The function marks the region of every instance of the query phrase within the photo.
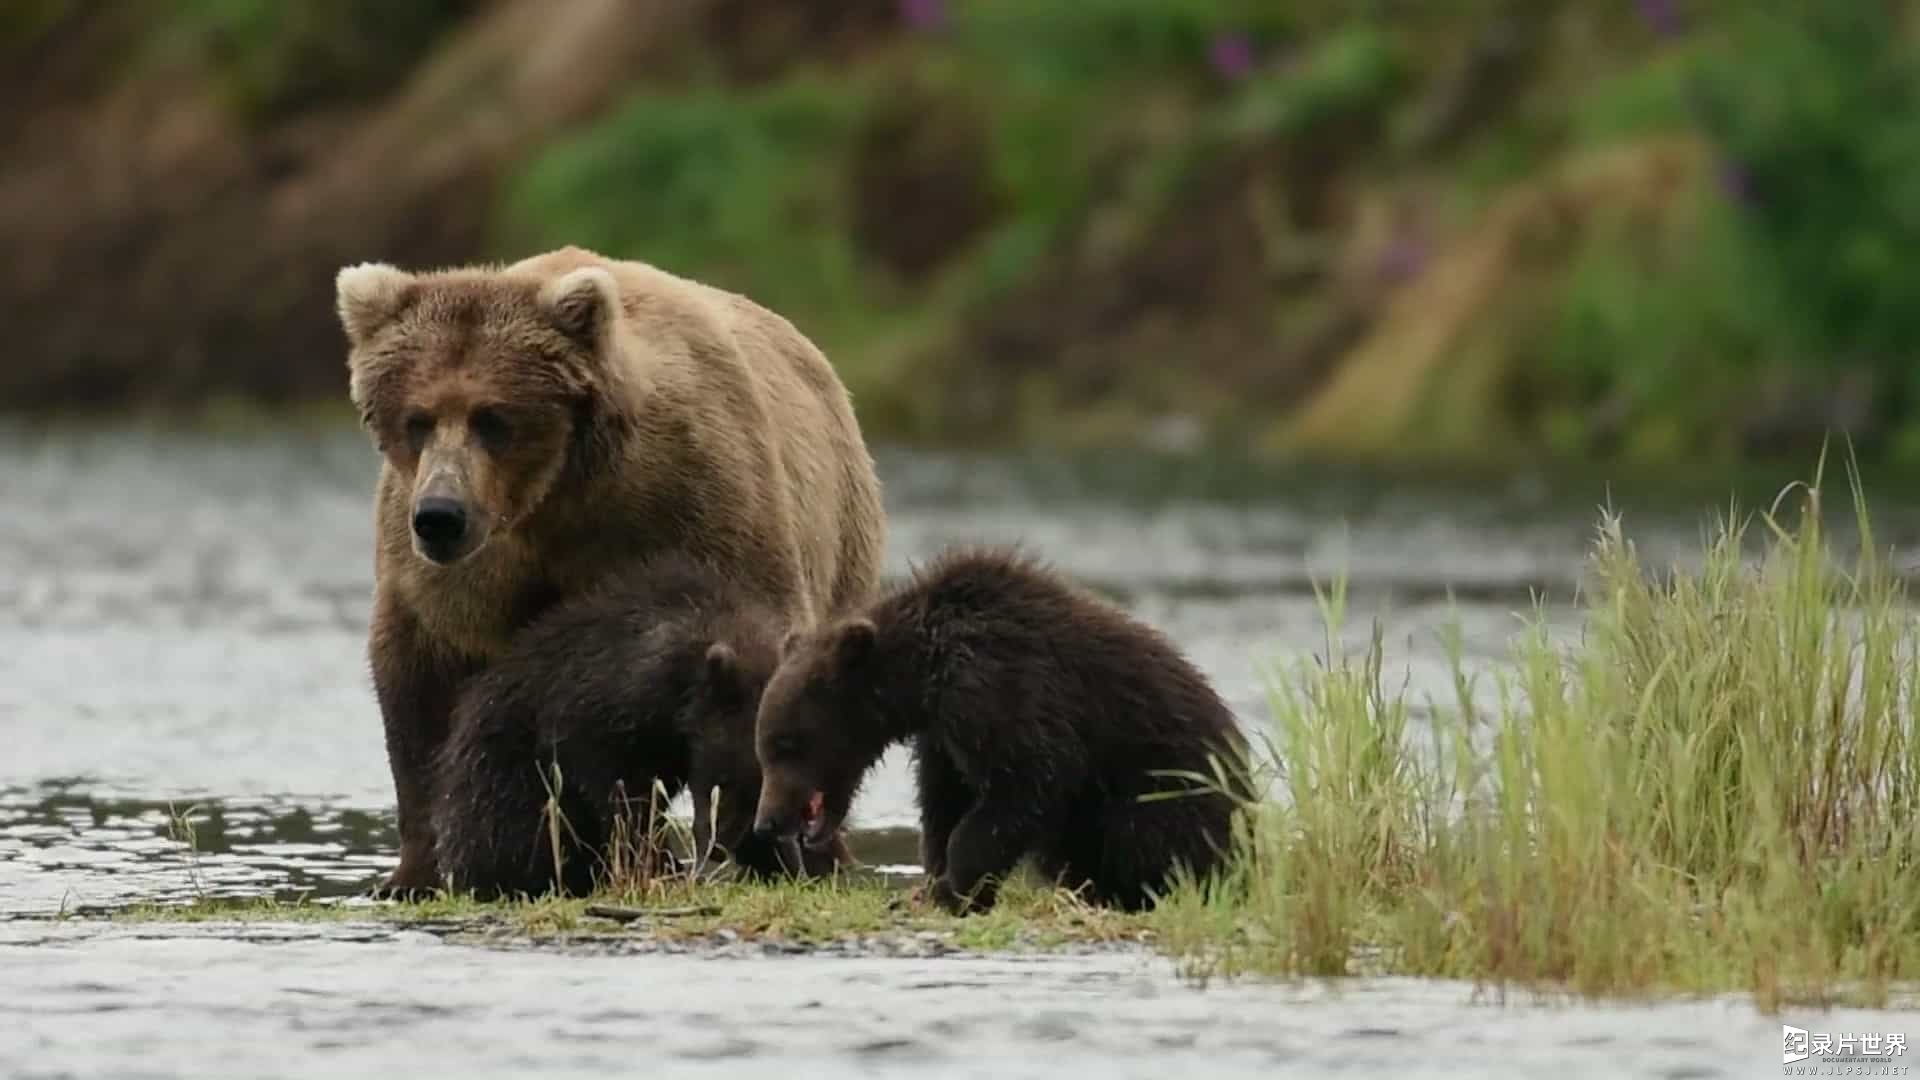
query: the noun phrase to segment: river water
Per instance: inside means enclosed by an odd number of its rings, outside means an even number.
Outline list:
[[[208,895],[353,896],[393,862],[391,789],[363,654],[370,588],[372,452],[356,432],[246,439],[122,433],[46,435],[0,432],[0,1075],[311,1076],[391,1069],[407,1075],[586,1075],[642,1063],[677,1073],[738,1073],[776,1061],[791,1074],[1005,1075],[1093,1070],[1104,1075],[1164,1075],[1187,1066],[1227,1075],[1744,1076],[1775,1068],[1779,1025],[1735,1001],[1607,1009],[1476,1002],[1471,986],[1392,979],[1319,986],[1187,986],[1154,956],[1123,949],[1050,956],[764,956],[732,950],[521,949],[380,925],[128,924],[90,916],[124,904]],[[1313,583],[1344,569],[1350,581],[1356,647],[1380,618],[1394,670],[1416,695],[1452,692],[1439,635],[1457,624],[1470,667],[1498,660],[1536,593],[1562,604],[1573,592],[1606,484],[1519,473],[1496,482],[1414,481],[1115,456],[1070,461],[883,453],[894,574],[950,542],[1017,540],[1168,630],[1251,725],[1262,722],[1265,667],[1325,650]],[[1641,549],[1655,563],[1697,551],[1707,513],[1725,505],[1725,487],[1642,500],[1612,493]],[[899,754],[885,760],[856,807],[856,851],[880,865],[910,858],[911,784]],[[1909,1015],[1816,1014],[1798,1024],[1920,1033]],[[1878,538],[1902,545],[1920,532],[1911,508],[1876,502]]]

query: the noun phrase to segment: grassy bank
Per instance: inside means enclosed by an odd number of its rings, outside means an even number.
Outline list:
[[[453,929],[501,929],[543,942],[627,930],[666,941],[696,941],[727,932],[740,941],[789,943],[805,947],[930,933],[950,947],[969,950],[1046,949],[1067,945],[1143,941],[1152,936],[1145,917],[1093,908],[1062,891],[1024,880],[1012,883],[993,912],[964,919],[909,902],[898,884],[873,875],[860,875],[833,882],[748,884],[736,882],[692,884],[678,880],[642,890],[618,890],[588,899],[547,898],[511,903],[480,903],[458,897],[380,905],[203,899],[186,905],[150,905],[121,910],[114,917],[130,921],[336,922],[366,920]]]
[[[1250,813],[1235,874],[1210,890],[1183,888],[1154,917],[1161,945],[1199,974],[1335,975],[1369,969],[1607,995],[1750,990],[1762,1006],[1840,1000],[1883,1004],[1890,984],[1920,978],[1920,749],[1911,718],[1915,623],[1860,510],[1861,552],[1836,561],[1820,528],[1818,484],[1783,493],[1780,504],[1804,503],[1798,523],[1758,514],[1759,545],[1734,518],[1714,535],[1704,566],[1683,576],[1649,574],[1614,518],[1601,523],[1579,641],[1553,642],[1536,622],[1483,688],[1456,663],[1457,701],[1411,702],[1384,677],[1378,648],[1294,666],[1272,693],[1282,796]],[[1344,612],[1337,589],[1327,599],[1328,624],[1336,630]]]

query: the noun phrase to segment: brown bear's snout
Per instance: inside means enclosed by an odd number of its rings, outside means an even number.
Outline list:
[[[463,553],[470,525],[467,509],[459,500],[443,496],[427,496],[415,501],[411,522],[412,529],[422,555],[436,563],[452,562]]]
[[[756,819],[753,828],[755,835],[764,839],[785,839],[793,837],[799,830],[791,815],[763,809]]]

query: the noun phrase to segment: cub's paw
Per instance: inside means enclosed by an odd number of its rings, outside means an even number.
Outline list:
[[[886,906],[888,910],[897,913],[906,913],[923,910],[931,903],[930,894],[931,882],[923,880],[904,892],[895,895],[889,899]]]
[[[983,912],[992,906],[992,890],[983,885],[973,890],[972,894],[961,893],[948,878],[943,877],[935,880],[926,887],[926,899],[949,914],[959,916]]]

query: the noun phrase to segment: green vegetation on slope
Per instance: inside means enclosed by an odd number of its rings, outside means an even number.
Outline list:
[[[800,66],[767,84],[652,90],[537,155],[508,187],[500,236],[509,251],[572,240],[632,253],[766,297],[826,342],[884,431],[920,435],[1123,436],[1161,414],[1199,416],[1210,430],[1314,451],[1611,454],[1663,460],[1781,452],[1848,429],[1869,452],[1920,453],[1909,427],[1911,287],[1893,255],[1914,228],[1905,193],[1920,86],[1898,5],[1839,4],[1799,10],[1758,0],[1690,14],[1671,4],[1602,15],[1588,5],[1483,3],[1387,18],[1353,5],[1258,5],[1219,0],[1109,0],[1067,7],[981,0],[924,5],[928,22],[849,69]],[[1590,184],[1568,199],[1556,179],[1597,148],[1664,154],[1676,135],[1702,146],[1699,169],[1640,191]],[[1388,423],[1307,423],[1347,360],[1371,352],[1402,355],[1336,398],[1392,396],[1417,381],[1419,403]],[[1408,295],[1489,244],[1499,248],[1469,303]],[[1486,220],[1503,196],[1539,198],[1557,215],[1516,234]],[[1435,301],[1447,332],[1409,341],[1411,324]]]
[[[405,4],[375,0],[330,0],[326,3],[284,3],[279,0],[190,0],[179,5],[158,36],[163,44],[194,53],[215,76],[228,104],[250,123],[264,124],[314,106],[366,98],[395,87],[442,34],[481,5],[475,0],[411,0]]]
[[[1550,454],[1666,462],[1799,454],[1840,429],[1868,455],[1920,462],[1920,280],[1902,258],[1920,233],[1910,189],[1920,155],[1920,0],[1597,4],[1536,0],[1397,5],[1195,0],[901,0],[710,0],[639,20],[610,7],[465,0],[310,5],[198,0],[159,10],[35,0],[0,17],[10,90],[27,105],[0,120],[17,151],[0,164],[0,240],[45,256],[0,272],[0,303],[28,360],[0,374],[0,404],[25,409],[202,402],[228,391],[280,404],[338,392],[338,335],[324,297],[339,262],[367,257],[431,266],[577,243],[647,260],[760,297],[821,341],[844,373],[874,438],[1114,442],[1156,434],[1320,455],[1413,460]]]
[[[937,403],[993,359],[976,351],[971,326],[997,323],[996,305],[1027,290],[1067,253],[1091,244],[1119,259],[1184,212],[1183,195],[1235,148],[1370,120],[1401,74],[1394,45],[1371,25],[1337,28],[1314,42],[1299,65],[1254,68],[1251,57],[1311,25],[1299,17],[1249,16],[1260,4],[1110,0],[1066,9],[984,0],[952,7],[950,24],[875,56],[854,70],[801,67],[768,85],[649,90],[533,158],[507,184],[499,233],[503,254],[572,242],[647,258],[671,269],[746,292],[790,315],[834,355],[876,430],[932,435],[953,424]],[[1031,394],[1052,397],[1046,360]],[[1232,388],[1196,385],[1193,392],[1210,401]],[[1045,401],[1031,428],[1057,419]]]
[[[607,252],[646,252],[646,260],[737,289],[782,312],[809,312],[829,332],[873,307],[850,236],[850,202],[834,166],[847,152],[868,97],[862,85],[801,76],[744,97],[715,87],[677,94],[641,94],[584,132],[556,144],[524,169],[506,195],[504,248],[521,253],[574,241]]]

